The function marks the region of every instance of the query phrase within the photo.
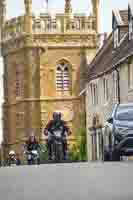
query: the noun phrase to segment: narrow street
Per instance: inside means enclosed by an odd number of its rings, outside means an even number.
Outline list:
[[[133,186],[132,188],[133,177],[132,168],[133,170],[132,162],[123,162],[121,163],[85,163],[63,164],[57,164],[34,166],[30,166],[10,167],[0,168],[0,199],[3,200],[60,200],[106,200],[133,200]]]

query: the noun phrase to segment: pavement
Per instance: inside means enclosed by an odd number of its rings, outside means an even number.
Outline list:
[[[6,167],[0,168],[0,200],[63,200],[133,200],[133,162],[128,162],[110,163],[112,162],[104,163],[92,163],[77,163],[55,164],[48,164],[37,166],[28,166],[10,167]]]

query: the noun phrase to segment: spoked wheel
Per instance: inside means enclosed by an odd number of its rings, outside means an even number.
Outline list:
[[[55,154],[55,161],[58,162],[62,161],[63,159],[63,151],[62,144],[55,143],[55,146],[54,144],[55,152],[54,150]]]

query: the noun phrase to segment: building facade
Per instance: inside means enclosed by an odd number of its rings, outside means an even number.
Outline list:
[[[96,51],[97,45],[97,39],[99,20],[99,0],[92,0],[93,14],[89,16],[82,14],[73,14],[70,0],[65,0],[65,6],[64,13],[57,13],[54,17],[47,12],[43,13],[36,17],[32,12],[32,0],[24,0],[25,10],[25,15],[6,20],[6,1],[2,0],[0,3],[0,20],[2,55],[4,59],[4,93],[3,116],[3,143],[4,155],[6,156],[10,149],[15,149],[17,153],[22,154],[22,145],[32,131],[35,133],[39,140],[43,142],[45,139],[43,135],[43,129],[48,121],[52,118],[52,113],[57,110],[61,111],[63,113],[63,117],[68,123],[72,131],[72,135],[70,139],[71,144],[75,141],[80,119],[80,113],[85,111],[84,103],[78,95],[84,86],[86,78],[86,63],[91,61]]]
[[[133,52],[133,7],[130,3],[127,10],[113,11],[112,22],[112,32],[101,48],[97,53],[95,57],[89,66],[89,75],[88,73],[89,80],[86,86],[86,116],[88,136],[88,152],[90,160],[98,160],[102,159],[102,142],[101,137],[99,133],[102,133],[102,128],[106,127],[106,121],[111,115],[113,108],[116,103],[127,103],[133,101]],[[103,135],[103,139],[109,140],[109,135]],[[106,133],[110,134],[108,131]]]

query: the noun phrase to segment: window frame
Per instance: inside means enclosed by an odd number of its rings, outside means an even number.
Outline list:
[[[129,23],[129,40],[133,39],[133,18],[130,18]]]
[[[107,103],[109,99],[109,88],[108,79],[109,78],[105,77],[103,79],[103,85],[104,99],[104,103]]]
[[[91,83],[90,85],[91,95],[91,99],[92,105],[98,105],[98,90],[97,83]]]
[[[120,31],[118,27],[114,30],[113,36],[114,34],[114,48],[117,48],[119,44],[120,40]]]
[[[56,91],[59,92],[69,92],[70,90],[70,80],[71,82],[70,77],[70,64],[67,62],[63,61],[59,63],[56,68]],[[67,69],[67,72],[64,70]],[[58,70],[59,67],[60,70]],[[60,71],[60,74],[59,72]]]
[[[128,64],[128,87],[129,91],[131,89],[133,89],[133,62],[129,61]]]

